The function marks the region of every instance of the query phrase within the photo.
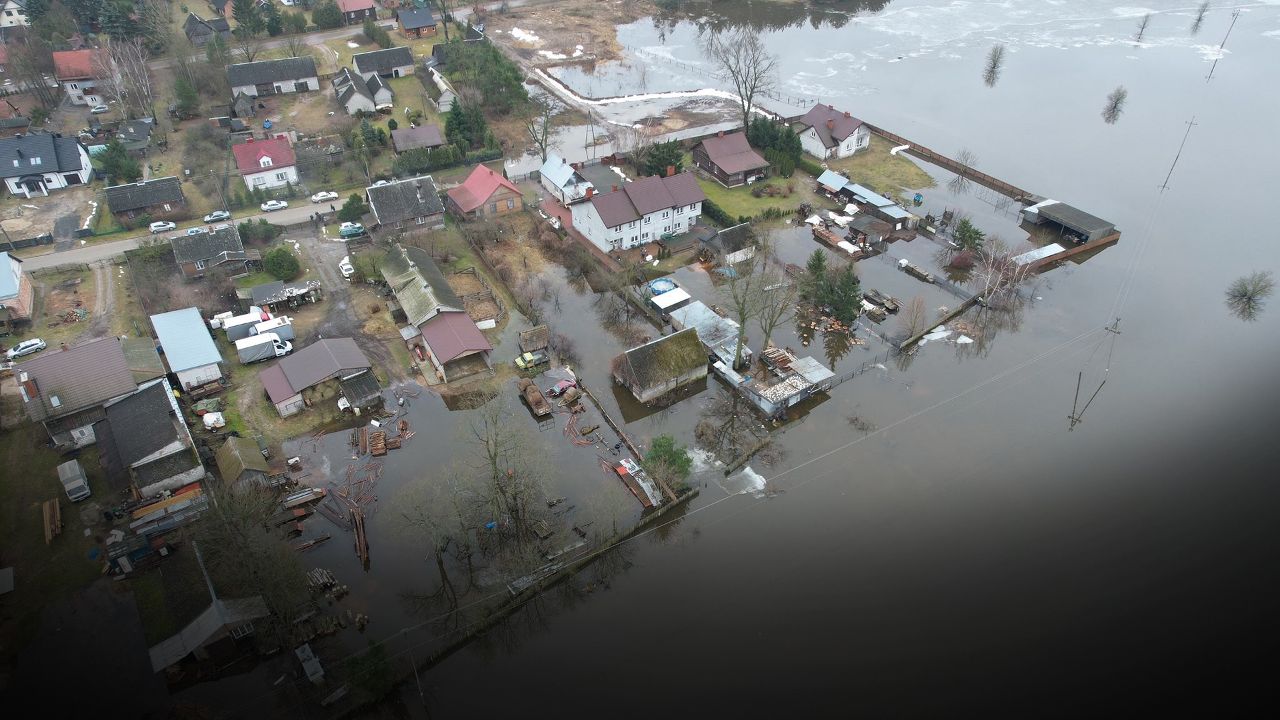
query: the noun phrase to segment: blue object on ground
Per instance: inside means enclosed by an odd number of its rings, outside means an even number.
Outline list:
[[[272,126],[272,121],[268,119],[267,119],[263,121],[263,128],[266,129],[270,129]]]

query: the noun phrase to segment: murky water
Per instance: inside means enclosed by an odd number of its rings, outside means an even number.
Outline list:
[[[726,479],[710,455],[696,457],[702,494],[680,520],[629,542],[590,578],[576,579],[421,677],[430,716],[471,717],[494,711],[640,717],[656,710],[794,716],[833,706],[900,715],[987,709],[1076,715],[1127,701],[1148,709],[1241,703],[1252,680],[1245,657],[1269,641],[1263,629],[1276,600],[1276,446],[1280,305],[1247,324],[1228,314],[1222,293],[1231,280],[1254,270],[1280,270],[1266,194],[1275,188],[1280,149],[1273,137],[1280,96],[1264,89],[1280,58],[1280,7],[1273,3],[1246,4],[1210,83],[1204,81],[1230,19],[1229,8],[1214,8],[1197,36],[1189,35],[1193,9],[1160,2],[1141,47],[1129,40],[1144,9],[1088,0],[989,4],[939,2],[837,3],[811,15],[792,4],[716,3],[708,28],[754,22],[782,59],[781,92],[827,101],[944,153],[969,148],[984,171],[1114,221],[1125,233],[1120,245],[1044,275],[980,346],[934,341],[906,360],[884,356],[885,344],[863,330],[855,346],[778,330],[777,340],[844,373],[867,370],[805,408],[775,440],[775,453]],[[388,637],[421,618],[401,595],[433,590],[434,567],[381,527],[372,541],[379,579],[357,600],[377,608],[373,637]],[[580,371],[595,388],[608,388],[608,360],[622,348],[614,338],[581,328],[594,318],[590,295],[572,290],[558,271],[550,278],[561,299],[551,322],[582,341]],[[655,85],[665,72],[662,58],[695,65],[699,23],[644,20],[622,29],[619,37]],[[668,410],[654,413],[610,392],[600,398],[642,439],[669,431],[689,441],[699,419],[716,416],[718,384]],[[460,415],[425,397],[412,403],[414,427],[432,431],[407,445],[395,462],[431,464],[455,437]],[[864,284],[905,299],[920,294],[931,312],[958,299],[899,273],[888,257],[859,264]],[[987,227],[1004,229],[1000,211],[980,196],[945,197],[942,173],[926,202],[961,203]],[[558,448],[566,483],[609,482],[579,448]],[[800,263],[816,246],[806,230],[783,228],[775,234],[783,261]],[[1009,47],[1001,78],[992,89],[982,83],[983,57],[995,41]],[[1098,117],[1107,93],[1123,83],[1130,101],[1115,126]],[[713,303],[715,290],[706,274],[686,268],[674,276],[696,296]],[[891,255],[930,265],[934,248],[923,239],[891,246]],[[316,550],[320,564],[352,571],[349,547]],[[597,94],[626,93],[624,76],[605,70]],[[1164,193],[1159,192],[1191,117],[1197,122]],[[1075,411],[1098,390],[1081,423],[1068,430],[1078,381],[1082,389]],[[426,715],[413,685],[402,696],[412,715]],[[1120,317],[1120,336],[1100,330]]]

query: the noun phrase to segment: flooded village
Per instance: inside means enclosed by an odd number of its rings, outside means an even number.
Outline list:
[[[1127,309],[1160,214],[1148,191],[1173,177],[1191,130],[1163,131],[1140,172],[1118,169],[1127,190],[1110,191],[1095,150],[1072,148],[1038,111],[1046,139],[1013,135],[1009,97],[987,109],[962,109],[954,98],[1029,86],[1025,58],[1087,46],[1120,63],[1133,19],[1101,3],[1083,14],[1041,7],[1058,29],[1040,34],[972,10],[976,30],[953,30],[957,9],[862,1],[745,3],[563,0],[474,4],[343,0],[331,25],[327,5],[164,9],[174,39],[136,66],[163,84],[168,117],[146,117],[122,93],[76,103],[65,65],[83,50],[40,39],[68,99],[0,142],[0,158],[52,157],[54,172],[5,178],[1,395],[6,541],[0,556],[7,686],[21,687],[93,636],[83,663],[119,658],[90,688],[129,685],[137,714],[362,716],[460,714],[521,704],[484,696],[486,671],[545,701],[550,688],[527,668],[612,658],[647,641],[701,638],[716,611],[741,627],[812,578],[818,618],[841,614],[830,602],[893,604],[841,576],[845,553],[871,583],[878,539],[912,553],[905,527],[943,517],[929,538],[980,510],[956,488],[975,479],[1049,473],[1027,449],[1073,439],[1100,444],[1098,406],[1126,397],[1125,418],[1144,403],[1108,383],[1118,344],[1145,334]],[[1060,88],[1065,104],[1089,105],[1086,136],[1133,128],[1101,118],[1075,79]],[[1007,523],[1028,490],[983,487]],[[128,151],[120,142],[140,122],[165,143]],[[1205,40],[1150,45],[1190,65]],[[73,182],[62,164],[79,151],[91,176]],[[913,63],[946,76],[933,88],[911,72]],[[88,117],[120,128],[73,132]],[[181,88],[203,72],[216,87]],[[743,637],[718,636],[748,658]],[[986,540],[974,525],[957,547]],[[791,641],[761,640],[779,654]]]

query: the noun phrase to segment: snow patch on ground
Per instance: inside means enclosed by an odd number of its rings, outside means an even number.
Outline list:
[[[541,38],[535,34],[521,29],[517,27],[513,27],[509,34],[518,41],[536,45],[541,43]]]

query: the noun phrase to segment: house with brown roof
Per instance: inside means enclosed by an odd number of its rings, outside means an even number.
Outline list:
[[[62,447],[82,447],[96,443],[93,425],[106,418],[105,404],[138,391],[139,377],[132,369],[121,340],[109,337],[55,352],[47,351],[17,365],[15,372],[25,412],[32,421],[42,423],[55,445]],[[162,368],[146,380],[164,375]],[[151,354],[156,355],[152,345]]]
[[[424,148],[428,150],[445,145],[445,139],[439,126],[429,123],[416,127],[398,128],[390,132],[394,150],[397,154],[413,149]]]
[[[847,112],[837,110],[831,105],[818,104],[793,123],[793,127],[800,137],[802,150],[820,159],[844,158],[869,147],[870,130],[867,125]]]
[[[695,382],[704,381],[708,373],[708,357],[693,327],[657,339],[626,351],[612,360],[611,373],[616,382],[626,387],[639,402],[648,403],[670,392]]]
[[[725,187],[732,187],[744,184],[751,178],[762,179],[767,176],[770,163],[751,148],[744,132],[738,132],[726,134],[722,132],[713,137],[706,138],[692,148],[692,157],[696,166],[710,174]]]
[[[523,206],[523,199],[519,189],[504,176],[482,164],[476,166],[464,182],[460,185],[446,191],[447,201],[447,209],[459,217],[470,219],[496,216],[520,210]]]
[[[365,18],[376,19],[376,9],[373,0],[337,0],[337,4],[346,25],[363,23]]]
[[[297,184],[299,180],[297,171],[295,154],[288,137],[279,137],[263,140],[256,140],[251,138],[246,142],[231,147],[237,166],[247,189],[284,187],[288,184]]]
[[[318,341],[282,359],[259,373],[259,377],[270,400],[282,418],[301,412],[307,404],[304,393],[315,386],[332,379],[347,380],[369,371],[372,365],[352,338],[326,338]]]
[[[105,73],[110,73],[105,66],[110,63],[109,57],[104,50],[85,49],[81,50],[56,51],[52,53],[55,77],[73,104],[92,106],[102,104],[103,100],[96,87],[98,79]]]
[[[702,203],[706,197],[692,173],[687,171],[665,177],[654,176],[623,184],[618,191],[602,194],[589,191],[586,201],[570,205],[573,227],[604,252],[632,248],[687,232],[693,227],[701,213]]]

